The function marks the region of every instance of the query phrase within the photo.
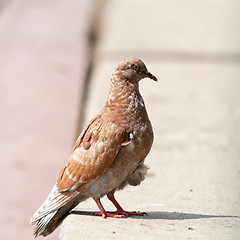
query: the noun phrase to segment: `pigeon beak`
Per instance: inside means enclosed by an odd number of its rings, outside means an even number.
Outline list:
[[[150,73],[150,72],[147,71],[144,73],[146,77],[151,79],[155,81],[159,81],[158,80],[155,76]]]

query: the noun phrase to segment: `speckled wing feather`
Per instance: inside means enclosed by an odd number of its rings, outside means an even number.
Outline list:
[[[88,126],[87,126],[79,137],[75,145],[72,153],[66,165],[63,169],[59,176],[57,183],[58,190],[62,192],[76,190],[81,193],[90,183],[96,179],[101,175],[107,171],[121,147],[121,145],[125,138],[126,133],[118,129],[116,126],[109,122],[103,122],[100,115],[99,115],[93,119]]]
[[[60,173],[57,182],[46,200],[36,213],[33,215],[32,222],[36,221],[45,215],[60,208],[77,196],[81,192],[85,190],[91,183],[108,170],[115,157],[118,153],[121,147],[121,145],[127,135],[124,131],[120,131],[116,126],[109,122],[102,122],[101,115],[97,115],[86,127],[77,140],[71,155],[67,163]]]

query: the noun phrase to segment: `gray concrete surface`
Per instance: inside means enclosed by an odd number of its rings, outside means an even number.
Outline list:
[[[239,5],[238,0],[204,1],[128,1],[107,0],[98,27],[98,39],[93,69],[88,90],[88,96],[85,106],[85,123],[99,112],[107,96],[110,75],[115,66],[121,59],[132,56],[142,58],[146,63],[150,71],[159,78],[159,84],[146,79],[141,82],[141,89],[155,132],[155,140],[153,148],[146,161],[150,167],[148,177],[140,187],[131,187],[115,194],[126,210],[138,210],[147,212],[148,216],[123,219],[104,219],[90,215],[98,209],[92,199],[82,203],[77,207],[79,214],[70,214],[65,220],[60,233],[60,240],[93,239],[193,239],[225,240],[240,239],[240,106],[240,63],[239,58],[240,50]],[[104,206],[109,210],[115,209],[107,200],[103,199]]]

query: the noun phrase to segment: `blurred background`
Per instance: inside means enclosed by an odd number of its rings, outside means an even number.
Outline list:
[[[147,161],[151,167],[148,180],[138,189],[132,189],[119,193],[119,198],[131,207],[157,214],[162,212],[168,217],[156,217],[155,221],[141,220],[149,227],[144,230],[140,229],[136,222],[128,229],[128,222],[120,221],[125,227],[121,235],[105,235],[104,231],[99,233],[98,229],[103,227],[101,220],[95,223],[95,228],[90,235],[76,226],[81,216],[71,216],[62,229],[62,239],[80,239],[90,239],[98,235],[102,239],[134,239],[134,232],[143,231],[142,239],[155,239],[161,237],[165,239],[207,239],[238,239],[240,232],[239,212],[240,202],[240,28],[240,0],[214,0],[210,1],[170,0],[129,1],[125,0],[0,0],[0,180],[2,184],[0,206],[1,213],[0,222],[2,239],[33,239],[29,221],[34,211],[40,206],[52,187],[58,174],[65,163],[77,136],[84,125],[101,110],[107,95],[110,75],[118,62],[127,57],[137,57],[143,59],[149,70],[160,79],[158,84],[145,80],[141,81],[141,88],[155,132],[155,143]],[[81,221],[81,228],[91,226],[91,217]],[[187,228],[194,218],[194,231],[189,232]],[[97,210],[86,202],[82,209]],[[45,239],[58,239],[57,231]],[[175,223],[174,227],[168,225],[165,220],[170,218]],[[188,218],[173,212],[190,214]],[[202,222],[201,218],[210,218],[207,223]],[[131,233],[125,238],[124,232]],[[171,230],[172,236],[166,235]]]

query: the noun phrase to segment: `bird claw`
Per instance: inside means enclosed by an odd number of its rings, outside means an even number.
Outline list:
[[[125,210],[121,211],[107,212],[103,213],[99,212],[94,213],[95,216],[102,216],[104,218],[110,217],[115,218],[123,218],[131,216],[140,216],[149,215],[145,212],[141,212],[133,211],[134,212],[124,211]]]
[[[110,212],[100,213],[102,212],[97,212],[93,214],[96,216],[102,216],[104,218],[110,217],[113,218],[125,218],[126,216],[127,215],[118,214],[114,212]]]

